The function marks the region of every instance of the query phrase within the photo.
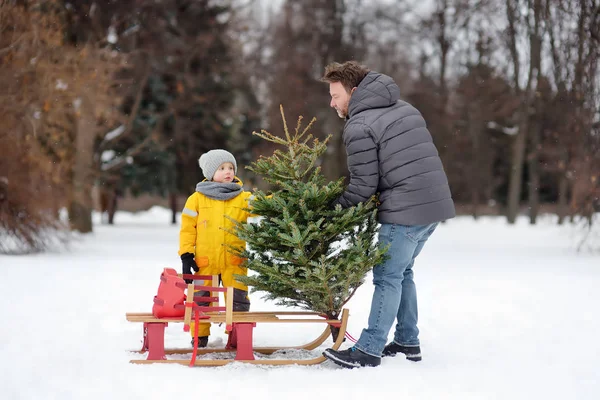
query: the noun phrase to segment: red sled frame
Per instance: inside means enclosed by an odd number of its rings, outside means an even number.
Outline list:
[[[344,341],[349,313],[347,309],[342,310],[341,319],[327,319],[324,315],[313,312],[296,311],[272,312],[233,312],[233,287],[225,288],[219,287],[218,276],[183,275],[183,279],[207,280],[212,282],[211,286],[189,284],[187,288],[187,296],[185,304],[185,313],[183,318],[156,318],[150,313],[127,313],[126,317],[129,322],[143,322],[143,344],[140,353],[148,352],[146,360],[131,360],[130,362],[139,364],[154,363],[173,363],[194,366],[216,366],[225,365],[234,361],[257,364],[276,365],[296,364],[305,365],[317,364],[326,361],[324,356],[306,359],[256,359],[253,353],[271,354],[279,350],[313,350],[325,342],[331,334],[330,325],[339,328],[338,336],[332,348],[337,350]],[[299,346],[279,347],[253,347],[253,330],[257,323],[326,323],[323,333],[313,341]],[[208,348],[198,349],[197,334],[192,349],[166,349],[164,345],[164,332],[169,323],[184,323],[183,330],[189,332],[193,316],[196,328],[199,322],[224,323],[229,334],[226,348]],[[235,352],[235,359],[197,359],[198,355],[220,352]],[[192,352],[190,360],[168,359],[167,354],[186,354]],[[226,303],[224,307],[219,305],[218,292],[226,292]],[[196,289],[211,292],[209,297],[193,296]],[[209,302],[210,306],[198,306],[195,302]]]

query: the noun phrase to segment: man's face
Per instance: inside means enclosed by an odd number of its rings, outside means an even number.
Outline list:
[[[348,107],[352,92],[357,88],[353,88],[349,94],[340,82],[334,82],[330,84],[330,91],[331,99],[330,106],[336,110],[339,117],[343,119],[348,115]]]

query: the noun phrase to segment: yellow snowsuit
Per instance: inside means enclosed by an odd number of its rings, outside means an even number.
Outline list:
[[[186,253],[191,253],[195,255],[195,262],[200,270],[194,274],[201,275],[220,275],[224,287],[234,287],[234,310],[237,299],[246,306],[246,312],[249,307],[248,287],[235,280],[234,275],[247,275],[247,268],[241,267],[244,259],[236,256],[227,251],[227,245],[245,248],[246,242],[225,231],[234,229],[234,223],[225,216],[230,217],[239,222],[245,222],[251,214],[244,209],[249,207],[248,201],[252,193],[243,190],[239,195],[231,199],[225,200],[212,199],[198,192],[188,197],[183,210],[181,220],[179,255]],[[210,323],[200,323],[197,336],[210,336]],[[195,332],[193,322],[190,328],[193,337]],[[241,181],[236,177],[238,184],[242,185]],[[204,283],[210,285],[210,280]],[[244,298],[239,298],[240,294]]]

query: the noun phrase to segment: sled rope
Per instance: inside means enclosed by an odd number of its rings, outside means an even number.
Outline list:
[[[357,338],[356,340],[347,330],[345,333],[345,337],[351,341],[351,342],[355,343],[357,342]]]

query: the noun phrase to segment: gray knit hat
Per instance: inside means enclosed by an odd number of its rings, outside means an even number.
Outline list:
[[[206,153],[202,154],[198,161],[199,161],[199,165],[202,170],[202,172],[206,179],[212,180],[215,173],[222,163],[229,162],[233,164],[235,173],[237,173],[237,164],[235,159],[233,155],[229,152],[225,150],[221,149],[214,149],[216,150],[211,150]]]

